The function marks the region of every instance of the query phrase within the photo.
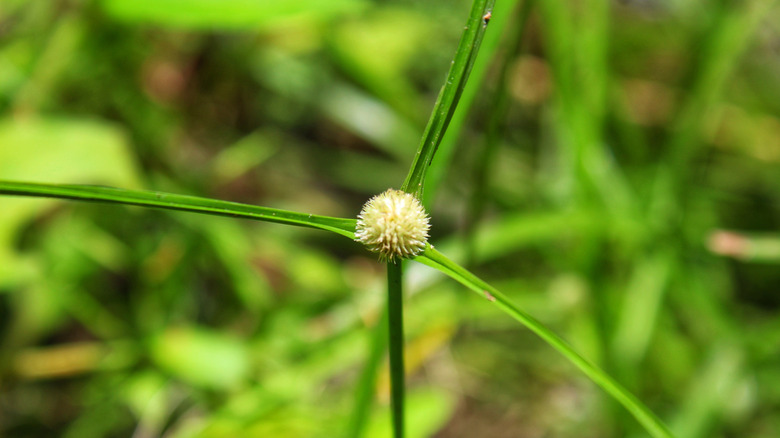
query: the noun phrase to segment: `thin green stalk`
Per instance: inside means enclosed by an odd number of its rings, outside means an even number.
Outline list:
[[[56,198],[90,202],[121,204],[190,212],[221,216],[236,217],[327,230],[354,239],[356,219],[338,218],[295,212],[252,205],[191,196],[149,191],[140,191],[98,186],[43,184],[20,182],[0,181],[0,195]]]
[[[567,342],[534,318],[517,307],[502,293],[459,265],[455,263],[429,245],[423,255],[417,257],[416,260],[435,268],[476,292],[494,304],[535,333],[562,354],[586,375],[625,407],[654,438],[669,438],[674,437],[667,427],[637,398],[598,367],[579,355]]]
[[[475,61],[468,81],[465,86],[458,105],[453,114],[447,130],[443,135],[437,153],[437,159],[431,163],[426,175],[425,190],[422,201],[426,208],[430,207],[451,165],[457,144],[473,103],[484,90],[483,83],[494,58],[500,47],[504,31],[510,22],[513,31],[520,33],[525,28],[533,0],[504,0],[497,3],[492,11],[492,16],[480,49]],[[513,20],[514,12],[521,1],[522,5],[519,20]]]
[[[394,434],[394,438],[404,438],[404,423],[405,372],[404,361],[403,311],[402,272],[402,266],[401,261],[387,263],[388,287],[388,304],[389,352],[390,370],[392,415]]]
[[[405,181],[402,186],[402,190],[415,195],[418,199],[422,199],[425,175],[452,117],[460,97],[464,89],[487,26],[483,17],[492,10],[495,0],[475,0],[448,75],[447,80],[440,93],[422,138],[421,143]]]
[[[355,396],[354,410],[349,424],[347,436],[351,438],[358,438],[363,436],[365,428],[371,409],[372,403],[375,393],[375,389],[378,371],[387,346],[388,334],[388,310],[386,306],[382,313],[380,320],[374,328],[372,333],[369,354],[361,374]]]

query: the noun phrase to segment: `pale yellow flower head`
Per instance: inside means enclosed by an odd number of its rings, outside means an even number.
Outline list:
[[[421,203],[411,194],[399,190],[389,189],[384,192],[371,198],[363,207],[358,217],[355,240],[361,242],[371,251],[379,254],[380,259],[393,261],[404,258],[410,258],[420,254],[425,248],[430,227],[429,219]]]

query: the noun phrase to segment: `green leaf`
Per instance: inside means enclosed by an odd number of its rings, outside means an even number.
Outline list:
[[[291,20],[326,18],[339,14],[350,12],[366,3],[362,0],[279,0],[275,1],[265,0],[104,0],[101,5],[107,13],[117,19],[133,23],[148,23],[188,29],[240,29],[245,28],[256,29]]]
[[[452,160],[457,144],[473,103],[483,90],[483,82],[499,48],[505,30],[520,0],[499,1],[492,12],[492,16],[482,46],[476,59],[470,75],[470,79],[464,88],[460,103],[454,112],[448,130],[442,136],[441,143],[437,152],[438,156],[437,160],[431,163],[427,176],[425,196],[422,202],[426,207],[430,206],[438,189],[441,185]],[[511,30],[516,34],[523,34],[531,6],[530,1],[524,1],[522,7],[524,8],[518,20],[512,22]]]
[[[413,194],[422,200],[425,175],[452,117],[459,99],[464,89],[487,26],[483,18],[492,8],[496,0],[475,0],[457,50],[445,84],[440,93],[409,172],[402,186],[402,190]]]
[[[416,257],[417,260],[442,272],[481,295],[528,328],[557,350],[593,381],[624,406],[654,438],[669,438],[673,436],[666,426],[638,399],[626,389],[595,365],[577,353],[569,344],[547,327],[517,307],[502,293],[459,265],[453,262],[429,245],[423,255]]]
[[[329,231],[354,239],[355,219],[337,218],[289,211],[213,199],[151,191],[139,191],[97,186],[41,184],[18,182],[0,181],[0,194],[21,196],[58,198],[103,203],[113,203],[191,212],[213,215],[235,217],[321,229]]]

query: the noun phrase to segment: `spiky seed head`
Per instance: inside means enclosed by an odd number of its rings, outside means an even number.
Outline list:
[[[371,198],[363,207],[358,217],[355,240],[364,244],[370,251],[378,253],[381,260],[395,261],[399,259],[413,257],[420,254],[425,248],[430,227],[429,219],[422,205],[417,198],[410,194],[399,190],[390,189]]]

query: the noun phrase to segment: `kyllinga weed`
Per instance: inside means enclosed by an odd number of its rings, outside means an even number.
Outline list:
[[[456,50],[416,150],[395,147],[416,123],[411,82],[396,79],[388,64],[407,50],[398,43],[431,23],[388,7],[368,25],[350,17],[370,7],[358,0],[282,2],[274,8],[233,0],[191,6],[172,0],[109,0],[89,7],[73,2],[52,30],[38,61],[51,63],[49,70],[36,70],[10,103],[16,120],[0,122],[0,195],[8,207],[0,210],[0,236],[22,248],[40,245],[51,264],[18,256],[16,249],[0,253],[0,290],[14,290],[35,277],[60,294],[56,303],[41,305],[37,294],[0,302],[0,314],[12,314],[0,374],[33,380],[96,373],[95,383],[84,394],[86,409],[62,436],[99,436],[101,431],[134,430],[136,436],[429,436],[442,431],[459,410],[466,431],[470,410],[418,390],[415,379],[429,356],[458,333],[450,321],[420,335],[409,305],[408,283],[425,284],[438,272],[458,282],[450,310],[476,316],[493,337],[473,352],[501,348],[500,379],[511,380],[534,360],[551,382],[571,364],[610,398],[579,391],[553,396],[530,386],[526,395],[501,393],[496,403],[516,406],[527,416],[529,394],[551,397],[586,424],[597,424],[610,437],[644,433],[657,438],[706,436],[706,419],[725,395],[694,396],[674,415],[677,401],[647,399],[652,406],[660,406],[676,434],[632,392],[649,395],[646,367],[666,371],[665,390],[686,377],[661,363],[664,356],[685,351],[683,338],[655,339],[658,328],[675,322],[663,309],[670,284],[688,284],[709,324],[685,326],[696,336],[731,324],[700,291],[708,276],[685,277],[687,257],[676,239],[695,241],[716,216],[696,209],[688,224],[677,206],[706,204],[711,198],[690,184],[702,144],[701,131],[736,60],[774,2],[755,0],[736,6],[722,2],[705,16],[701,39],[708,42],[689,78],[691,92],[669,91],[646,80],[622,81],[611,77],[611,27],[632,45],[638,37],[609,16],[636,13],[635,6],[592,0],[573,6],[564,1],[474,0]],[[141,184],[128,167],[121,146],[113,150],[94,123],[40,122],[33,114],[50,105],[40,91],[54,90],[86,107],[77,86],[79,70],[62,67],[73,60],[106,69],[91,51],[103,39],[146,38],[158,26],[183,30],[142,58],[140,79],[155,112],[144,113],[132,93],[115,95],[106,113],[134,121],[133,139],[181,136],[182,156],[203,137],[225,135],[195,126],[173,133],[177,106],[243,123],[257,106],[275,109],[264,122],[293,128],[306,111],[318,110],[357,133],[347,149],[371,149],[373,156],[350,164],[351,191],[375,192],[351,218],[292,211],[284,196],[273,197],[275,208],[180,193],[249,193],[244,200],[266,190],[303,200],[319,212],[330,202],[289,181],[311,177],[302,161],[324,161],[337,169],[341,151],[326,158],[299,146],[278,146],[289,139],[283,129],[256,130],[213,160],[213,179],[231,182],[214,191],[205,182],[178,183],[167,176],[178,171],[150,152],[139,152],[150,176]],[[639,126],[654,126],[679,105],[661,163],[633,173],[648,157],[641,147],[613,154],[606,138],[641,144]],[[239,79],[245,74],[262,83],[257,100],[243,89],[211,87],[205,71],[245,45],[269,45],[229,72]],[[356,312],[341,295],[346,286],[369,289],[367,256],[386,270],[385,299],[377,312]],[[528,159],[523,151],[497,159],[511,120],[533,116],[553,126],[553,138],[512,129],[514,143],[537,139],[544,145]],[[541,259],[568,275],[555,276],[552,311],[522,293],[526,273],[551,269]],[[712,351],[711,368],[698,381],[701,388],[741,369],[745,360],[734,339],[732,347]],[[35,137],[63,143],[61,157],[34,152],[27,174],[20,145],[32,137],[24,128],[61,134]],[[330,244],[343,266],[331,270],[327,257],[300,249],[327,233],[299,233],[283,225],[324,231],[349,239]],[[197,86],[234,96],[247,106],[238,110],[184,103]],[[245,177],[275,154],[290,154],[293,172],[276,182],[273,170],[256,185]],[[317,405],[316,396],[346,384],[351,395],[332,397],[325,409],[346,413],[333,421],[319,411],[295,408],[296,397]],[[95,297],[57,279],[65,271],[82,280],[89,270],[103,271],[105,288]],[[332,285],[322,296],[275,295],[290,280],[278,267],[287,264],[301,273],[300,289]],[[492,198],[507,212],[520,205],[573,206],[560,214],[509,214],[497,221],[486,205]],[[270,223],[278,235],[258,244],[248,233],[224,217]],[[408,163],[407,174],[361,171],[376,156]],[[64,321],[53,309],[62,308],[80,324],[66,340],[44,334]],[[180,272],[188,262],[214,269],[213,277],[189,284]],[[529,330],[546,344],[542,353],[511,350]],[[14,13],[31,15],[19,27],[41,25],[48,15],[20,2]],[[569,317],[578,334],[570,343],[546,325]],[[55,198],[113,206],[63,206],[10,198]],[[101,401],[121,396],[137,425],[129,422]],[[542,183],[523,180],[529,161],[550,173]],[[338,69],[307,69],[306,62],[319,63],[319,50],[338,61]],[[745,254],[723,239],[737,234],[719,233],[712,252]],[[126,182],[128,187],[153,186],[162,192],[59,182]],[[186,256],[205,249],[215,259],[239,261],[218,269],[207,260]],[[143,44],[128,39],[127,58],[113,61],[133,65]],[[614,268],[613,252],[640,261],[623,272]],[[197,43],[184,30],[228,31]],[[125,206],[144,207],[151,216],[111,215]],[[240,31],[256,26],[269,32],[244,44]],[[459,204],[436,202],[443,188],[458,193]],[[136,254],[136,276],[115,274],[133,263],[119,254]],[[0,432],[25,430],[24,414],[16,424],[0,422]],[[455,211],[466,211],[460,225],[436,220]],[[612,96],[629,107],[622,118],[612,115]],[[236,300],[247,312],[221,313],[226,300]],[[606,271],[631,285],[623,298]],[[334,127],[323,122],[306,135],[332,135]],[[25,394],[18,406],[0,398],[16,414],[32,403]],[[154,210],[174,210],[179,229],[169,233],[170,217]],[[388,54],[362,64],[360,54],[385,50]],[[121,240],[104,231],[112,226],[131,231]],[[220,321],[231,335],[205,329],[211,321]],[[90,22],[92,15],[118,21],[120,27]],[[339,30],[325,32],[318,24],[336,18]],[[77,217],[92,208],[101,216],[83,223]],[[222,294],[220,284],[231,284],[237,292],[233,299]],[[374,407],[386,391],[391,412]],[[374,298],[367,290],[353,302],[359,307]],[[290,370],[286,366],[311,353],[310,362]],[[266,245],[264,257],[252,257],[252,245]],[[328,317],[314,317],[308,310],[328,307]],[[482,355],[463,352],[477,369]],[[339,334],[309,344],[323,330]],[[0,79],[0,89],[13,85],[13,75]],[[191,301],[179,302],[181,291],[187,284]],[[444,311],[434,310],[421,319],[437,320]],[[39,163],[73,159],[74,166]],[[471,121],[480,126],[478,136],[465,128]],[[89,237],[71,246],[67,235]],[[723,390],[738,393],[742,379]],[[76,218],[60,228],[59,215]],[[215,56],[184,56],[198,49]],[[539,241],[532,251],[516,243]],[[463,237],[446,235],[462,225]],[[39,342],[47,349],[18,348]],[[42,169],[56,173],[37,181]],[[464,285],[476,299],[460,296]],[[223,216],[214,227],[206,216]],[[140,286],[155,293],[133,295]],[[720,110],[749,117],[729,106]],[[281,425],[289,418],[299,420],[296,426]],[[506,185],[493,174],[510,175]],[[771,250],[756,250],[772,261]],[[491,274],[512,271],[511,279]],[[124,317],[125,304],[136,316]],[[371,119],[394,125],[380,128]],[[360,85],[347,85],[342,74]]]

